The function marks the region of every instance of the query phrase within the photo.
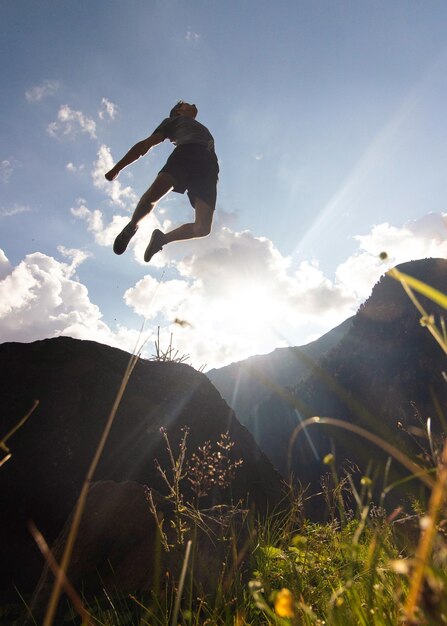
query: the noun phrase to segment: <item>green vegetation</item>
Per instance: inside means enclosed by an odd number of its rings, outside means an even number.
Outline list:
[[[184,501],[181,483],[192,483],[197,495],[204,494],[220,477],[236,479],[234,463],[227,460],[222,464],[218,451],[207,444],[201,448],[201,465],[197,456],[188,464],[185,460],[186,430],[176,457],[165,432],[166,444],[170,449],[171,467],[164,470],[167,488],[166,499],[173,503],[172,532],[160,530],[160,548],[176,553],[183,566],[176,575],[160,566],[157,589],[147,596],[125,596],[104,590],[103,596],[83,605],[84,620],[79,617],[79,606],[67,604],[63,623],[107,626],[201,624],[248,626],[262,624],[316,626],[320,625],[349,626],[435,625],[447,623],[447,544],[444,533],[447,526],[445,512],[436,520],[430,557],[423,563],[417,555],[422,541],[430,531],[433,512],[416,501],[410,514],[397,510],[390,514],[372,502],[373,481],[366,476],[357,481],[350,471],[339,478],[334,473],[334,459],[330,453],[327,457],[328,472],[321,495],[329,506],[329,522],[322,524],[303,519],[302,512],[305,493],[290,491],[286,509],[254,521],[247,511],[239,520],[240,507],[227,507],[225,517],[217,514],[220,508],[201,510],[199,497],[194,504]],[[205,591],[201,572],[195,567],[199,533],[212,534],[212,541],[223,557],[222,568]],[[416,571],[423,564],[424,578],[412,618],[406,620],[408,600]],[[223,436],[219,450],[228,451],[232,446],[227,436]],[[197,472],[200,466],[210,467],[207,476]],[[149,495],[147,504],[156,516],[156,509]],[[344,504],[348,493],[354,505],[349,508]],[[419,528],[423,532],[418,544]]]
[[[194,543],[189,559],[184,560],[186,576],[183,586],[169,573],[161,572],[166,581],[158,591],[145,597],[114,595],[108,591],[85,607],[89,617],[82,622],[74,608],[68,606],[62,623],[110,626],[191,624],[195,625],[307,625],[361,626],[434,625],[447,623],[447,545],[444,534],[447,518],[442,517],[437,525],[435,549],[425,568],[425,582],[412,620],[405,620],[406,602],[418,563],[416,559],[417,544],[402,540],[406,528],[416,531],[418,526],[428,531],[428,515],[414,512],[404,516],[400,510],[388,516],[383,508],[371,504],[372,482],[365,476],[360,493],[353,491],[356,508],[343,510],[344,521],[340,521],[337,509],[332,511],[332,521],[324,524],[311,522],[300,517],[303,494],[294,494],[287,512],[273,514],[253,525],[248,516],[246,522],[252,532],[245,546],[231,540],[234,523],[227,525],[216,542],[224,544],[226,557],[220,577],[216,577],[214,588],[205,593],[200,579],[195,579],[194,564]],[[186,537],[195,535],[192,513],[188,512],[190,523],[188,529],[182,524],[182,544],[168,548],[184,558],[190,544]],[[345,478],[354,490],[352,479],[348,474]],[[194,513],[204,522],[200,511]],[[339,506],[336,495],[332,500]]]

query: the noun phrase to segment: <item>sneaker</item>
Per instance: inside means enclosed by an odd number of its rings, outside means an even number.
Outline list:
[[[115,254],[119,255],[123,254],[127,247],[129,242],[138,230],[138,226],[133,224],[132,222],[129,222],[119,234],[114,241],[113,250]]]
[[[152,236],[144,254],[144,261],[149,262],[155,253],[159,252],[162,248],[165,243],[165,235],[159,229],[155,229],[152,234]]]

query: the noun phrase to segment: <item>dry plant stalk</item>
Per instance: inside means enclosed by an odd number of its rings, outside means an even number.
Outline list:
[[[84,607],[81,599],[64,572],[61,572],[59,565],[55,559],[46,541],[43,536],[34,524],[30,521],[29,525],[29,529],[37,545],[54,575],[56,577],[60,574],[62,581],[62,585],[65,592],[71,601],[76,610],[82,619],[85,626],[93,626],[92,617]]]
[[[411,625],[415,617],[415,613],[421,593],[424,580],[427,568],[427,564],[431,554],[434,540],[436,535],[440,512],[445,499],[447,484],[447,441],[443,449],[442,457],[438,471],[437,480],[432,490],[429,502],[428,512],[427,516],[423,518],[424,526],[415,557],[415,568],[412,574],[410,590],[407,599],[405,607],[405,615]]]
[[[151,360],[162,362],[185,363],[190,359],[189,354],[180,354],[179,350],[174,348],[172,344],[173,340],[173,333],[170,333],[170,338],[169,343],[166,349],[161,349],[160,332],[160,328],[158,325],[157,330],[157,340],[155,340],[155,354],[153,355]]]
[[[171,626],[176,626],[178,622],[177,620],[178,616],[183,589],[186,577],[187,569],[191,551],[192,541],[188,540],[186,547],[185,555],[181,572],[177,594],[177,595],[171,621]]]
[[[93,459],[88,471],[77,502],[73,519],[69,532],[62,559],[54,585],[45,616],[43,626],[52,626],[57,607],[62,590],[63,578],[66,574],[77,535],[89,488],[95,471],[103,451],[115,417],[118,408],[127,385],[134,368],[139,359],[139,354],[134,354],[131,358],[125,372],[113,406],[107,421],[102,435]]]
[[[10,449],[6,445],[6,441],[18,430],[22,427],[37,407],[39,404],[39,400],[35,400],[31,408],[25,416],[0,440],[0,449],[4,451],[6,456],[0,460],[0,467],[8,461],[12,456]]]

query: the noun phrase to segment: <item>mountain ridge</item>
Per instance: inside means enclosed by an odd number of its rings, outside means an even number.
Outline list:
[[[422,426],[427,417],[431,415],[434,431],[442,430],[442,416],[438,415],[437,406],[444,406],[447,401],[447,386],[442,373],[446,366],[444,353],[420,322],[420,315],[400,284],[388,275],[384,275],[374,287],[370,296],[355,315],[351,328],[332,351],[315,364],[314,371],[305,381],[301,381],[291,390],[292,402],[272,396],[258,410],[258,443],[284,476],[288,470],[280,447],[288,444],[292,432],[303,419],[316,415],[334,417],[360,426],[398,445],[410,455],[417,455],[420,451],[407,430]],[[366,471],[367,459],[379,460],[380,451],[370,447],[359,438],[329,427],[315,426],[308,433],[312,446],[303,436],[295,447],[292,469],[301,479],[312,481],[313,475],[319,475],[325,471],[322,460],[336,442],[340,458],[349,458]],[[447,293],[447,261],[443,259],[426,259],[401,264],[398,269],[442,291]],[[419,295],[429,312],[437,316],[443,315],[444,310]],[[276,438],[272,440],[272,426],[268,424],[274,414]]]
[[[349,330],[353,320],[352,316],[316,340],[299,347],[280,347],[267,354],[261,355],[254,355],[241,361],[235,362],[221,368],[215,368],[205,373],[224,398],[235,411],[241,423],[247,425],[255,415],[257,406],[267,399],[276,386],[287,387],[296,385],[297,381],[304,378],[310,373],[309,360],[314,361],[319,359],[333,348]]]
[[[446,366],[443,352],[419,321],[420,315],[400,284],[388,275],[384,275],[375,285],[370,296],[350,321],[346,333],[325,353],[313,359],[300,348],[293,349],[307,365],[308,376],[290,385],[273,384],[270,394],[259,403],[255,397],[248,419],[242,419],[261,447],[281,474],[286,477],[290,468],[297,479],[317,490],[320,486],[317,478],[329,470],[322,462],[325,455],[335,449],[341,463],[347,458],[359,464],[363,472],[367,470],[367,459],[382,459],[381,451],[369,446],[357,436],[348,435],[346,431],[319,425],[306,430],[295,445],[291,468],[288,467],[286,451],[292,433],[305,418],[318,415],[332,417],[359,425],[396,443],[411,456],[421,452],[406,430],[423,427],[423,420],[431,415],[434,429],[442,431],[442,421],[436,407],[447,402],[446,384],[442,373]],[[447,260],[430,258],[401,264],[397,268],[447,294]],[[445,311],[422,296],[417,296],[438,319]],[[229,399],[229,405],[238,406]]]

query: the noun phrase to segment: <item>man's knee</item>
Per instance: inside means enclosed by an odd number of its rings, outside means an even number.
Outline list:
[[[211,221],[202,221],[200,222],[195,222],[194,227],[194,232],[196,237],[204,237],[210,234],[211,230]]]

